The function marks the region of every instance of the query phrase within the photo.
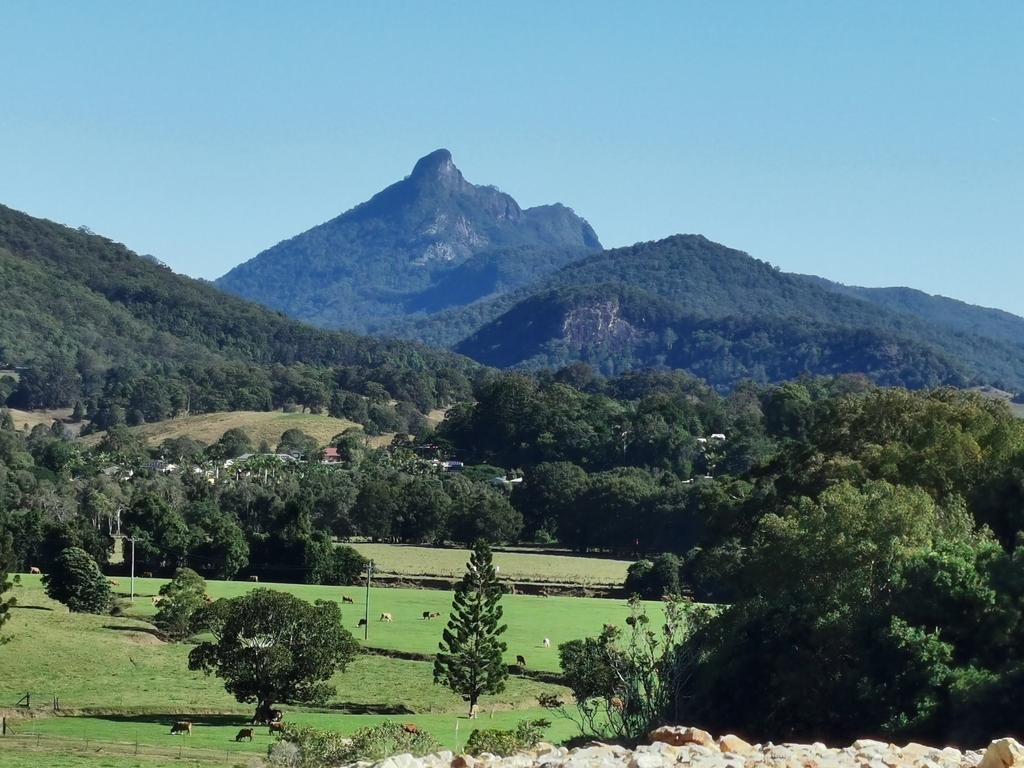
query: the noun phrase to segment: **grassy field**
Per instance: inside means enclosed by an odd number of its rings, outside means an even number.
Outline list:
[[[271,736],[260,728],[253,743],[236,744],[232,740],[239,727],[251,713],[251,705],[238,704],[217,679],[187,671],[188,645],[165,644],[146,630],[151,628],[144,619],[155,612],[150,599],[163,582],[155,579],[137,579],[138,599],[125,617],[79,615],[46,598],[37,577],[21,575],[22,585],[13,589],[18,603],[4,633],[11,635],[11,642],[0,647],[0,708],[9,713],[24,693],[32,692],[32,708],[38,715],[48,715],[55,696],[64,714],[14,720],[15,736],[0,740],[0,766],[67,766],[68,768],[247,765],[265,752]],[[538,693],[562,691],[558,688],[518,674],[510,677],[505,693],[484,698],[479,721],[465,718],[465,704],[451,692],[432,683],[431,663],[372,654],[362,655],[333,681],[338,693],[323,709],[287,708],[287,721],[347,732],[385,719],[414,723],[430,731],[447,747],[457,749],[474,727],[512,727],[517,721],[545,716],[535,703]],[[523,653],[530,669],[557,671],[557,643],[599,632],[603,623],[621,622],[629,612],[624,601],[508,595],[504,600],[509,663]],[[372,588],[368,647],[431,654],[435,651],[443,625],[441,620],[422,620],[422,611],[447,611],[450,608],[451,592]],[[362,641],[362,634],[355,627],[365,610],[365,592],[354,587],[208,582],[213,597],[237,596],[257,586],[277,588],[297,594],[300,598],[340,600],[342,595],[352,596],[356,604],[343,604],[345,623]],[[197,724],[191,737],[170,737],[169,724],[185,714]],[[561,741],[574,735],[572,724],[556,719],[547,738]],[[376,621],[383,610],[394,614],[393,624]],[[541,641],[549,636],[553,647],[544,648]]]
[[[9,411],[16,429],[25,431],[29,431],[34,427],[40,424],[50,427],[54,420],[63,420],[69,418],[72,413],[72,409],[68,408],[32,411],[26,411],[10,408]]]
[[[622,586],[630,561],[551,554],[540,551],[497,551],[493,557],[500,570],[500,578],[517,581],[544,582],[604,586]],[[446,549],[405,545],[354,543],[353,547],[366,557],[373,560],[381,573],[413,576],[459,577],[464,572],[471,551],[464,549]]]
[[[622,624],[630,611],[624,600],[589,598],[508,595],[503,598],[504,620],[509,626],[504,638],[508,646],[506,661],[513,665],[517,655],[525,655],[530,669],[555,672],[559,670],[557,645],[565,641],[599,633],[605,623]],[[435,653],[451,605],[452,593],[438,590],[373,588],[370,592],[368,647],[381,649],[428,654]],[[366,595],[362,587],[332,587],[316,585],[274,584],[255,585],[249,582],[209,581],[208,592],[213,598],[238,596],[259,585],[290,592],[308,601],[319,599],[340,602],[343,595],[351,598],[355,604],[342,604],[345,625],[362,640],[362,631],[357,628],[358,620],[364,616]],[[137,579],[137,589],[142,596],[131,613],[144,618],[156,612],[148,597],[155,594],[163,581],[158,579]],[[441,612],[442,619],[424,620],[421,616],[425,612]],[[380,622],[379,617],[383,612],[392,613],[393,623]],[[659,614],[662,609],[660,603],[649,603],[649,611]],[[545,636],[552,642],[549,648],[542,647]],[[120,589],[127,588],[127,580],[122,579]]]
[[[131,429],[151,446],[156,446],[168,438],[187,436],[207,444],[214,442],[228,429],[241,428],[249,435],[255,446],[265,439],[273,449],[277,444],[281,435],[287,429],[296,428],[315,438],[322,445],[327,444],[331,438],[348,428],[360,426],[353,422],[324,415],[301,413],[234,411],[187,416],[143,425]],[[88,445],[98,442],[102,437],[101,433],[83,437],[83,442]]]

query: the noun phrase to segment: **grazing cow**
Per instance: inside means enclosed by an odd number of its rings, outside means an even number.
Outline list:
[[[522,655],[517,655],[516,660],[516,664],[521,667],[526,668],[527,664],[525,657]]]
[[[277,733],[282,733],[284,730],[284,722],[279,721],[268,723],[269,732],[270,734]]]
[[[383,612],[385,613],[381,613],[379,621],[382,622],[387,622],[389,623],[393,621],[393,617],[391,613],[387,612]]]
[[[35,566],[31,566],[29,570],[29,574],[39,575],[43,574],[40,568]]]
[[[354,599],[348,596],[342,596],[342,602],[346,604],[354,604]]]
[[[416,724],[412,723],[407,723],[402,726],[404,732],[411,734],[419,734],[420,730]]]
[[[244,740],[253,741],[253,728],[241,728],[235,738],[235,742],[240,742]]]
[[[192,727],[193,723],[190,721],[177,721],[172,725],[170,733],[172,735],[186,734],[191,735],[192,733]]]
[[[108,579],[110,585],[114,587],[118,587],[120,586],[119,581],[118,581],[114,579]]]
[[[363,627],[367,625],[367,621],[365,618],[361,618],[358,622],[357,627]]]
[[[551,642],[549,638],[545,637],[543,640],[543,647],[546,648],[550,648],[551,644]]]
[[[426,620],[430,619],[431,615],[431,612],[427,611],[423,611],[422,614],[422,619]]]
[[[470,712],[469,719],[477,719],[479,712],[479,705],[473,704],[471,707]]]
[[[249,581],[252,582],[258,582],[260,578],[256,575],[252,575],[250,576],[249,577]]]
[[[150,571],[145,571],[141,574],[143,578],[152,578],[154,574]]]
[[[160,595],[156,595],[151,598],[152,606],[156,606],[164,601],[165,597]]]

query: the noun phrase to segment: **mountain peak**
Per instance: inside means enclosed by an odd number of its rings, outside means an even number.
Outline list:
[[[432,152],[418,160],[413,169],[410,178],[414,180],[420,180],[440,182],[460,182],[465,181],[461,173],[455,165],[450,151],[442,148]]]

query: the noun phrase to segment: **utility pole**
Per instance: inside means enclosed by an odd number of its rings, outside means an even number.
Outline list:
[[[368,628],[369,624],[368,620],[369,616],[370,590],[370,586],[374,563],[371,559],[367,564],[366,589],[364,620],[364,641],[368,639]]]
[[[130,591],[130,603],[134,605],[135,587],[135,547],[136,537],[126,537],[131,543],[131,549],[130,584],[131,582]]]

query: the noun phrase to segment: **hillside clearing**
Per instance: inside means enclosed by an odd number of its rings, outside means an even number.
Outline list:
[[[132,432],[141,437],[149,446],[154,447],[169,438],[188,437],[207,444],[215,442],[229,429],[239,428],[245,431],[256,445],[265,440],[273,449],[278,443],[283,432],[289,429],[298,429],[316,439],[319,444],[326,445],[336,435],[350,428],[363,429],[356,423],[322,414],[244,411],[231,411],[187,416],[152,423],[132,428]],[[93,434],[82,439],[85,444],[92,445],[101,440],[102,434]],[[370,439],[371,443],[388,442],[390,437],[379,436]]]
[[[68,408],[28,411],[12,408],[8,408],[9,412],[16,430],[30,431],[34,427],[41,424],[48,427],[56,420],[63,421],[71,417],[73,409]]]

